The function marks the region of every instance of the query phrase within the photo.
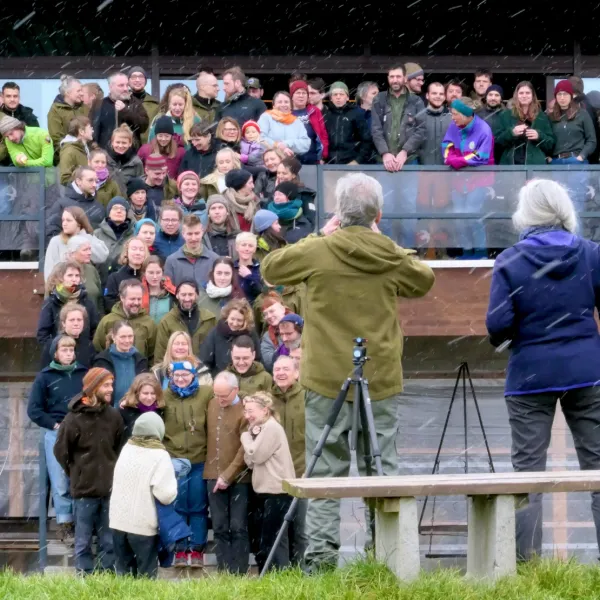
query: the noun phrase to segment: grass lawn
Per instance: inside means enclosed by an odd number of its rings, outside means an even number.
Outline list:
[[[326,599],[331,600],[382,600],[386,599],[411,600],[433,599],[438,600],[559,600],[600,599],[600,568],[571,562],[543,561],[521,567],[518,576],[502,580],[491,586],[469,582],[456,572],[447,569],[424,575],[411,585],[398,585],[393,575],[383,566],[370,562],[355,563],[335,572],[313,577],[305,577],[298,571],[274,574],[262,580],[255,578],[213,577],[175,582],[161,580],[156,582],[106,576],[96,576],[83,579],[65,576],[16,575],[10,572],[0,573],[0,600],[182,600],[186,599],[209,600],[241,599],[250,600]]]

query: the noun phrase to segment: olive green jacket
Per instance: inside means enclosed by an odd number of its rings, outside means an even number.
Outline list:
[[[304,318],[304,306],[306,302],[306,286],[303,284],[295,286],[287,286],[280,292],[285,306],[293,312]],[[262,292],[256,299],[253,304],[253,310],[255,321],[255,327],[260,336],[266,331],[267,327],[264,320],[261,304],[267,292]]]
[[[305,469],[305,391],[300,384],[297,382],[284,393],[275,382],[270,390],[274,401],[274,407],[279,418],[280,423],[284,429],[287,438],[295,469],[296,477],[300,478],[303,474]]]
[[[146,112],[148,116],[148,120],[149,124],[152,123],[159,110],[159,101],[152,96],[146,93],[142,102],[143,107]],[[147,143],[150,130],[150,124],[144,133],[141,134],[141,143],[143,144]]]
[[[258,391],[270,392],[273,382],[272,376],[266,370],[260,362],[255,361],[247,372],[242,375],[238,373],[232,365],[229,365],[226,370],[236,375],[239,383],[240,396],[243,397],[250,395]]]
[[[116,196],[122,196],[119,186],[116,181],[109,177],[101,187],[97,189],[95,197],[97,201],[105,207],[107,207],[110,201]]]
[[[69,125],[72,119],[78,116],[88,116],[88,107],[83,104],[76,106],[71,106],[65,102],[58,96],[52,104],[47,116],[48,126],[48,130],[54,146],[55,152],[55,165],[59,163],[60,142],[67,134]]]
[[[77,167],[82,166],[88,166],[88,155],[82,141],[63,142],[60,146],[60,158],[59,162],[60,182],[63,185],[67,185],[73,180],[72,176]]]

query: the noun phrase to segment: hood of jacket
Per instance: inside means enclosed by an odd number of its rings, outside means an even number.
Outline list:
[[[206,110],[209,110],[217,107],[222,103],[216,99],[209,99],[201,97],[200,97],[198,93],[192,96],[192,104],[198,106]]]
[[[351,226],[342,229],[325,238],[328,248],[338,260],[356,270],[369,274],[381,274],[391,271],[397,270],[400,263],[405,260],[407,252],[395,245],[393,241],[386,236],[374,232],[366,227],[356,226]]]
[[[61,147],[63,144],[70,143],[75,143],[79,142],[79,139],[75,136],[73,136],[69,134],[67,134],[60,142]]]
[[[104,402],[100,402],[95,406],[88,406],[82,402],[83,396],[79,394],[69,402],[69,408],[72,412],[77,413],[100,413],[106,409],[109,405]]]
[[[539,276],[547,276],[552,279],[559,280],[569,276],[574,271],[584,252],[584,246],[580,238],[566,231],[556,230],[533,235],[521,241],[514,248],[535,267]]]
[[[58,94],[54,99],[53,103],[57,108],[70,110],[75,110],[81,107],[83,103],[78,103],[72,106],[65,101],[62,95]]]

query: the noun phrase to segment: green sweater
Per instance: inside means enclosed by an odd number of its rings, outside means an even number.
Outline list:
[[[372,400],[381,400],[402,392],[402,361],[403,337],[398,318],[397,298],[416,298],[424,296],[432,287],[435,279],[432,269],[413,256],[414,252],[397,246],[392,240],[365,227],[351,226],[339,230],[328,237],[313,235],[269,254],[261,266],[262,277],[274,285],[298,285],[306,282],[305,325],[302,338],[303,352],[300,369],[302,386],[329,398],[335,398],[342,384],[352,369],[352,350],[356,336],[369,339],[368,352],[371,359],[365,366],[364,375],[369,381]]]
[[[515,164],[515,151],[522,152],[523,145],[525,152],[525,165],[539,165],[546,164],[546,157],[551,156],[555,142],[555,138],[549,118],[544,112],[540,111],[533,122],[532,127],[540,136],[538,140],[528,141],[524,136],[513,136],[513,128],[521,123],[509,108],[501,113],[499,117],[498,130],[496,134],[496,143],[504,148],[499,164],[510,165]]]
[[[41,128],[31,127],[26,127],[24,136],[20,144],[13,143],[7,137],[4,141],[9,155],[12,161],[15,166],[32,167],[53,167],[53,162],[54,148],[50,137],[48,131]],[[28,158],[26,165],[17,164],[16,157],[23,152]]]

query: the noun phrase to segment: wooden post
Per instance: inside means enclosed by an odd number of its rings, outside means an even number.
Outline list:
[[[375,523],[376,547],[376,558],[387,565],[401,580],[409,581],[418,577],[420,569],[420,562],[417,507],[416,499],[412,497],[393,499],[378,499],[376,504]]]
[[[159,53],[159,49],[157,45],[153,45],[151,51],[151,56],[152,60],[151,65],[151,87],[152,93],[156,98],[160,99],[161,96],[160,91],[160,70]]]

